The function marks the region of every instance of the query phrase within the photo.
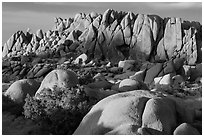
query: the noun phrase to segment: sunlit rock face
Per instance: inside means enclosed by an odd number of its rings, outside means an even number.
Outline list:
[[[57,50],[61,56],[62,54],[70,51],[77,50],[87,54],[89,59],[108,59],[113,63],[117,63],[122,60],[127,59],[131,59],[141,63],[146,61],[157,62],[163,62],[169,60],[174,60],[179,58],[183,58],[186,65],[194,65],[202,62],[201,52],[202,44],[202,30],[201,32],[202,25],[198,22],[192,22],[173,17],[162,18],[156,15],[152,15],[138,14],[130,12],[119,12],[112,9],[108,9],[102,14],[91,12],[90,14],[80,13],[76,14],[74,18],[63,19],[61,18],[55,18],[53,29],[43,33],[42,29],[37,30],[36,34],[29,33],[29,31],[25,33],[21,31],[18,31],[12,35],[4,45],[2,56],[7,57],[16,56],[33,53],[40,54],[41,52],[46,53],[51,50],[52,51]]]
[[[88,13],[78,13],[72,18],[65,19],[58,17],[54,19],[54,24],[53,28],[45,32],[40,28],[35,33],[31,33],[29,29],[25,32],[21,31],[14,33],[2,47],[2,84],[3,94],[12,100],[10,103],[16,103],[21,107],[23,103],[28,106],[25,114],[40,115],[39,123],[35,121],[36,125],[47,127],[41,119],[48,120],[49,130],[48,134],[57,133],[81,134],[134,135],[164,135],[201,134],[202,132],[202,31],[202,25],[197,22],[186,21],[181,18],[170,17],[162,18],[156,15],[151,15],[139,14],[130,12],[116,11],[112,9],[108,9],[102,14],[94,12]],[[64,107],[57,108],[49,103],[55,103],[58,107],[60,103],[70,106],[71,112],[64,113]],[[4,113],[10,113],[9,104],[5,97],[2,103]],[[9,132],[13,134],[17,131],[22,132],[20,124],[13,124],[13,118],[12,114],[12,126],[19,126],[13,130],[8,126]],[[54,115],[48,115],[40,112],[52,109]],[[20,122],[26,129],[31,130],[28,125]],[[41,104],[43,108],[37,106],[37,102]],[[5,124],[9,125],[5,116]],[[26,93],[32,97],[26,97]],[[72,120],[68,122],[65,120]]]
[[[69,87],[73,87],[77,85],[79,81],[78,80],[77,76],[74,72],[70,70],[65,70],[58,69],[51,71],[43,80],[39,88],[35,94],[35,98],[36,97],[41,94],[45,90],[43,89],[47,89],[53,91],[53,90],[55,87],[60,88],[64,88],[64,89]]]
[[[136,90],[134,91],[120,93],[107,97],[100,101],[95,105],[93,107],[83,119],[78,127],[74,133],[74,135],[102,135],[106,134],[111,135],[156,135],[163,134],[167,135],[178,134],[201,134],[189,124],[185,125],[179,125],[180,122],[184,123],[194,121],[196,116],[195,111],[195,107],[190,108],[185,108],[191,103],[181,99],[173,97],[159,97],[155,95],[149,91],[143,90]],[[187,129],[192,129],[192,131],[187,131]],[[180,116],[183,119],[179,119]]]

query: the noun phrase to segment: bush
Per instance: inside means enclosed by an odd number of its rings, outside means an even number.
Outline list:
[[[26,102],[24,106],[24,113],[25,117],[32,119],[39,122],[43,122],[44,125],[50,134],[72,134],[76,129],[80,123],[83,118],[90,109],[93,104],[90,103],[88,98],[85,94],[82,87],[78,86],[73,88],[63,89],[55,87],[53,91],[46,89],[43,90],[42,95],[38,95],[40,99],[37,99],[28,95],[26,99],[25,100]]]
[[[24,119],[23,113],[22,115],[24,109],[23,108],[23,104],[18,104],[14,102],[9,98],[6,96],[2,95],[2,134],[5,135],[20,135],[41,134],[46,134],[44,131],[43,126],[40,126],[39,123],[37,124],[32,121],[33,120],[29,120],[25,118]]]

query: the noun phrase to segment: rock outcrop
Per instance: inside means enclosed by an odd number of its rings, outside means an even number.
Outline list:
[[[148,91],[142,90],[133,91],[115,94],[108,97],[98,102],[89,112],[83,119],[81,123],[74,133],[74,135],[102,135],[106,134],[111,135],[135,135],[143,134],[141,135],[152,134],[183,134],[188,133],[185,129],[192,129],[196,130],[189,133],[192,134],[199,134],[199,132],[194,128],[188,125],[186,127],[178,124],[188,122],[192,123],[195,122],[196,116],[195,112],[197,107],[192,107],[191,110],[185,107],[191,104],[182,100],[178,98],[166,97],[159,97]],[[182,117],[182,119],[179,118]]]
[[[65,19],[59,18],[55,18],[55,25],[51,31],[43,32],[40,28],[35,34],[31,34],[29,31],[25,33],[21,31],[19,31],[12,35],[3,47],[3,57],[7,57],[23,55],[27,55],[31,53],[48,55],[57,54],[61,57],[68,52],[76,50],[87,54],[89,59],[108,59],[113,63],[117,63],[122,60],[127,59],[132,59],[142,63],[146,61],[155,62],[163,62],[180,58],[184,59],[184,64],[189,65],[194,65],[202,62],[202,38],[201,23],[192,21],[192,22],[183,20],[180,18],[170,17],[162,19],[162,18],[156,15],[135,14],[131,12],[120,12],[110,9],[109,9],[103,13],[105,14],[98,14],[94,12],[89,14],[81,13],[76,14],[74,18]]]
[[[202,131],[202,109],[201,105],[202,97],[202,25],[197,22],[193,22],[185,21],[180,18],[173,17],[162,18],[156,15],[135,14],[131,12],[119,12],[112,9],[108,9],[102,14],[91,12],[90,14],[80,13],[76,14],[74,18],[63,19],[61,18],[55,18],[54,23],[54,27],[46,32],[41,29],[32,34],[28,28],[27,32],[18,31],[12,35],[2,48],[3,52],[2,70],[3,92],[7,90],[4,95],[8,96],[15,102],[22,103],[27,93],[37,99],[41,99],[51,93],[58,93],[58,90],[72,90],[76,88],[78,97],[78,88],[91,104],[92,108],[83,119],[74,134],[90,134],[147,135],[178,134],[200,134]],[[36,81],[41,82],[41,85],[35,83]]]

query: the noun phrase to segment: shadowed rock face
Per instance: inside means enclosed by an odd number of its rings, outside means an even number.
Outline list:
[[[37,91],[40,86],[40,83],[34,80],[30,79],[22,79],[20,80],[19,80],[13,83],[4,94],[4,95],[9,97],[12,100],[17,103],[19,103],[19,104],[24,102],[24,98],[25,99],[27,94],[31,95],[29,96],[34,96],[35,92]]]
[[[113,63],[118,63],[120,60],[129,59],[137,60],[139,62],[149,61],[154,62],[159,62],[166,61],[171,59],[184,58],[184,64],[191,65],[202,62],[201,56],[202,52],[201,50],[202,44],[202,30],[201,32],[202,25],[198,22],[194,22],[185,21],[180,18],[169,17],[163,19],[156,15],[135,14],[131,12],[120,12],[109,9],[102,14],[98,14],[94,12],[89,14],[79,13],[73,18],[66,19],[58,18],[55,19],[55,25],[52,30],[45,33],[40,29],[34,35],[27,31],[26,33],[19,31],[13,34],[4,45],[2,56],[4,57],[17,56],[34,52],[36,54],[50,50],[53,51],[57,51],[62,54],[70,51],[77,50],[86,53],[91,60],[93,58],[98,59],[108,59]]]

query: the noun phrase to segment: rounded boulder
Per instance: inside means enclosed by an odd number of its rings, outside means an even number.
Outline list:
[[[85,54],[81,54],[81,55],[77,57],[74,61],[74,64],[81,64],[85,65],[86,60],[87,62],[88,56]]]
[[[147,89],[147,86],[142,82],[136,80],[130,79],[125,79],[121,81],[119,85],[119,89],[118,90],[122,92],[135,90],[142,89]]]
[[[57,69],[50,72],[50,73],[46,75],[46,76],[43,80],[40,86],[40,87],[36,93],[35,96],[37,96],[37,94],[42,94],[40,93],[44,90],[42,89],[49,89],[53,90],[53,89],[55,86],[59,88],[63,88],[72,87],[76,86],[79,82],[77,77],[76,73],[70,70],[67,70]]]
[[[200,134],[197,129],[191,126],[191,125],[187,123],[183,123],[179,125],[174,131],[174,135],[200,135]]]
[[[4,95],[9,97],[12,100],[17,103],[23,103],[24,100],[27,94],[31,95],[29,96],[34,96],[36,91],[37,91],[40,85],[40,83],[34,80],[30,79],[21,79],[23,80],[19,80],[13,83],[8,89],[5,93]]]

